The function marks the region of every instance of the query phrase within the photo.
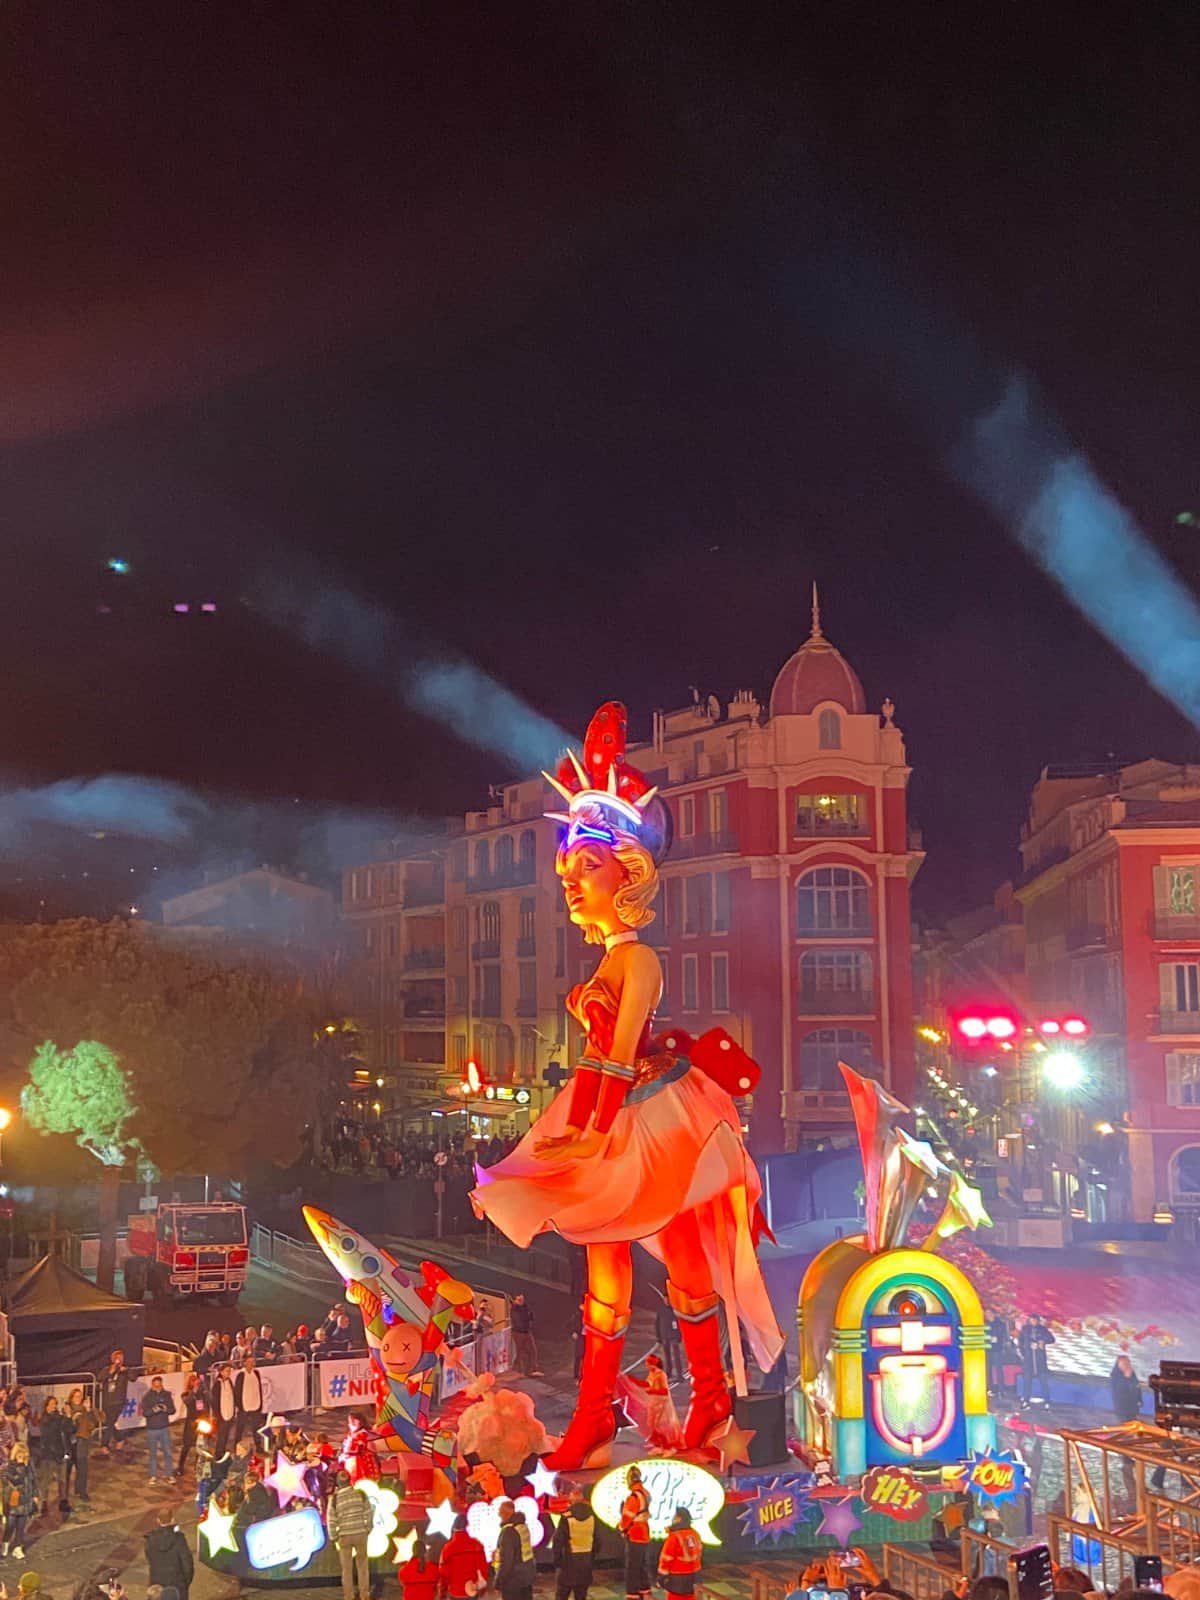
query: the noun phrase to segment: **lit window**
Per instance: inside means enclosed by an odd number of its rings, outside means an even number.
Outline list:
[[[500,906],[498,902],[491,901],[483,903],[481,918],[481,938],[485,943],[498,942],[500,938]]]
[[[690,795],[680,797],[679,803],[679,827],[680,837],[691,838],[695,832],[695,804],[694,797]]]
[[[867,831],[864,824],[865,808],[863,795],[854,793],[846,794],[821,793],[796,795],[795,833],[806,836],[839,835],[859,835]]]

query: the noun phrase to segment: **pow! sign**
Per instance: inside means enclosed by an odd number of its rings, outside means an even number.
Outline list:
[[[901,1521],[917,1521],[926,1515],[929,1505],[927,1493],[903,1468],[875,1467],[865,1475],[859,1492],[866,1510],[881,1513]]]
[[[971,1492],[984,1499],[995,1502],[1016,1499],[1026,1486],[1027,1469],[1024,1462],[1018,1459],[1011,1450],[1000,1451],[991,1448],[982,1452],[974,1452],[968,1474],[967,1487]]]

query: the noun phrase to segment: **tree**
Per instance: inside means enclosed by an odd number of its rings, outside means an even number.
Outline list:
[[[114,1163],[140,1149],[165,1174],[216,1170],[240,1175],[252,1158],[285,1164],[295,1159],[315,1108],[317,1071],[313,1001],[295,972],[281,971],[262,956],[223,946],[197,948],[178,942],[160,929],[126,923],[73,920],[0,930],[0,1050],[9,1061],[30,1067],[29,1115],[39,1128],[67,1132],[99,1158],[113,1188],[114,1216],[103,1219],[99,1281],[110,1287],[115,1246],[115,1188],[122,1168]],[[92,1080],[103,1089],[102,1109],[93,1107],[83,1085]],[[115,1073],[122,1080],[131,1110],[122,1114]],[[72,1089],[49,1081],[84,1074]],[[112,1161],[99,1156],[108,1129]]]
[[[126,1076],[112,1050],[97,1041],[81,1040],[72,1050],[61,1050],[47,1040],[37,1050],[30,1065],[30,1078],[21,1095],[22,1111],[33,1129],[43,1133],[73,1136],[77,1144],[99,1160],[102,1168],[99,1211],[100,1257],[96,1276],[103,1287],[112,1288],[115,1267],[115,1241],[121,1172],[138,1145],[126,1131],[135,1111]]]

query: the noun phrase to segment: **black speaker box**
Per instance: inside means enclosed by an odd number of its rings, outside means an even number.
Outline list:
[[[754,1430],[754,1436],[749,1445],[750,1467],[759,1468],[783,1462],[787,1459],[787,1438],[785,1398],[781,1392],[752,1392],[744,1397],[734,1396],[734,1414],[738,1427]]]

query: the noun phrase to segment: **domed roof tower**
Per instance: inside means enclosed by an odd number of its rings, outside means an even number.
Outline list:
[[[842,655],[824,636],[821,625],[817,587],[814,581],[812,597],[812,616],[810,636],[782,667],[775,680],[770,697],[770,715],[810,715],[821,702],[834,701],[851,714],[862,714],[866,711],[865,696],[860,679]]]

